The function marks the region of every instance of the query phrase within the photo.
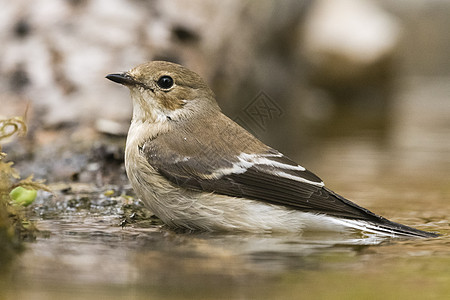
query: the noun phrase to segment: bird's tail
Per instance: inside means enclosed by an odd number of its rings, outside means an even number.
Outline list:
[[[417,229],[398,223],[393,222],[386,219],[381,216],[379,222],[375,222],[358,220],[354,219],[342,219],[337,221],[348,227],[360,230],[364,232],[371,233],[383,236],[392,237],[414,237],[429,238],[438,237],[439,234],[431,232],[424,231]]]
[[[384,236],[395,237],[415,237],[430,238],[437,237],[440,235],[432,232],[428,232],[413,228],[399,223],[393,222],[385,218],[374,213],[369,210],[358,205],[326,188],[327,192],[338,200],[352,207],[358,213],[353,217],[342,217],[338,222],[345,226],[366,232]]]

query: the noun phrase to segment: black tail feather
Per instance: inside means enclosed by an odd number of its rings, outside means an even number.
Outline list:
[[[330,190],[325,188],[327,191],[329,193],[341,201],[351,206],[356,209],[361,211],[365,215],[359,220],[367,222],[367,227],[365,227],[366,230],[371,232],[394,236],[413,237],[433,238],[441,235],[431,232],[424,231],[404,225],[399,223],[393,222],[366,209],[350,201]],[[349,223],[350,221],[358,219],[348,219]]]

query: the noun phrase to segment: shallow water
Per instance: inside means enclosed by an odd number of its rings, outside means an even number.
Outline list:
[[[440,238],[402,240],[396,239],[378,240],[356,235],[346,235],[321,233],[300,235],[294,234],[254,234],[176,233],[152,223],[121,224],[123,203],[130,200],[125,197],[107,197],[102,194],[111,187],[99,189],[88,185],[72,185],[73,200],[62,192],[54,198],[42,197],[35,206],[32,217],[40,231],[35,242],[26,243],[26,248],[0,276],[0,299],[178,299],[182,298],[203,299],[298,299],[302,298],[343,299],[447,299],[450,295],[450,240],[449,236],[450,194],[450,110],[447,97],[435,97],[421,103],[421,93],[413,90],[408,94],[399,96],[398,107],[389,132],[380,136],[377,132],[354,132],[351,136],[328,138],[317,142],[306,166],[324,179],[327,186],[363,206],[394,221],[429,231],[436,231],[442,234]],[[83,189],[88,191],[89,204],[81,197]]]
[[[179,298],[238,298],[293,299],[303,295],[313,297],[393,299],[399,297],[414,299],[438,299],[450,292],[450,255],[448,222],[443,217],[449,214],[448,208],[441,206],[423,208],[412,206],[400,214],[399,220],[426,230],[440,231],[445,236],[435,239],[395,240],[380,241],[334,234],[308,234],[303,236],[290,234],[223,234],[203,233],[199,234],[175,233],[159,226],[141,227],[119,227],[120,218],[118,214],[107,215],[86,210],[67,212],[59,216],[41,220],[37,224],[41,231],[36,241],[27,245],[27,250],[11,265],[10,276],[3,284],[2,292],[7,299],[91,299],[106,298],[110,299]],[[423,218],[428,215],[437,214],[435,218]],[[416,211],[418,216],[410,213]]]

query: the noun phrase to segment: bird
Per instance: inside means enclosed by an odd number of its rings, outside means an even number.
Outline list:
[[[137,196],[151,212],[170,228],[191,231],[271,233],[278,232],[359,232],[363,234],[390,237],[414,237],[431,238],[439,234],[424,231],[391,221],[356,204],[327,188],[322,180],[316,175],[273,148],[265,144],[223,113],[218,105],[213,92],[198,74],[181,65],[165,61],[150,61],[125,72],[108,74],[106,78],[129,88],[133,107],[131,122],[127,137],[125,155],[125,168],[130,182]]]

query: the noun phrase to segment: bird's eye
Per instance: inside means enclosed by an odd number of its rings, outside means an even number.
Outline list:
[[[167,89],[171,88],[174,84],[174,80],[169,76],[165,75],[163,76],[162,76],[158,79],[157,84],[159,87],[163,89]]]

